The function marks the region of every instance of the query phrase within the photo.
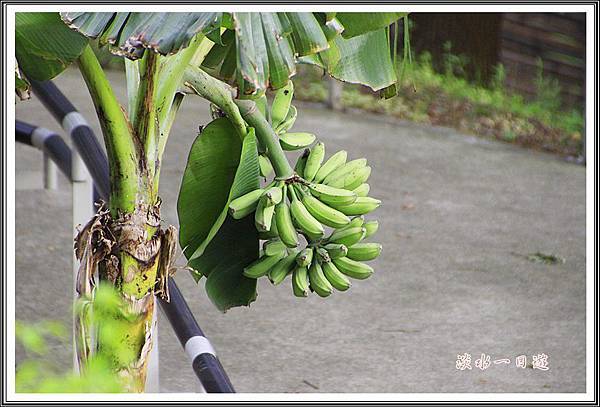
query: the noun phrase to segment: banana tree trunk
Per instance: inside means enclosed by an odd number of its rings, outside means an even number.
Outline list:
[[[153,332],[154,294],[168,298],[167,284],[172,256],[176,246],[176,232],[174,227],[170,226],[165,230],[160,230],[160,203],[152,205],[138,203],[133,212],[114,217],[103,206],[89,223],[81,230],[76,239],[76,254],[80,264],[77,286],[78,295],[82,298],[92,299],[96,275],[102,281],[111,283],[122,296],[121,308],[114,318],[118,320],[120,329],[108,333],[100,334],[100,329],[90,324],[89,314],[82,313],[76,330],[77,340],[76,345],[80,366],[84,366],[87,359],[97,351],[102,351],[104,346],[117,347],[121,351],[112,353],[112,367],[122,379],[125,390],[129,392],[143,392],[145,388],[146,376],[149,357],[153,346]]]

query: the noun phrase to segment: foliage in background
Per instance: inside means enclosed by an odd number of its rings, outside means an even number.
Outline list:
[[[423,53],[410,64],[402,74],[398,98],[383,100],[363,87],[352,85],[344,85],[341,104],[347,108],[358,108],[372,112],[386,114],[414,122],[453,127],[463,131],[567,155],[580,155],[584,122],[583,113],[577,110],[565,110],[561,107],[560,88],[556,80],[543,75],[543,63],[539,62],[536,82],[537,96],[534,100],[526,100],[523,96],[508,92],[505,87],[505,71],[503,65],[498,65],[490,85],[486,86],[470,83],[463,75],[468,61],[464,57],[452,54],[450,45],[446,45],[447,52],[444,59],[444,72],[436,72],[432,66],[430,54]],[[309,101],[323,102],[327,100],[328,90],[320,71],[304,67],[298,76],[297,98]]]
[[[16,391],[24,393],[115,393],[123,391],[122,382],[114,372],[113,365],[114,360],[121,358],[133,358],[126,348],[114,340],[119,335],[113,335],[115,331],[123,329],[122,322],[111,317],[116,313],[120,312],[121,302],[120,297],[112,287],[106,284],[101,284],[96,290],[95,297],[92,303],[92,310],[91,317],[94,325],[103,339],[105,346],[88,360],[80,375],[71,370],[67,371],[59,369],[60,361],[54,360],[51,350],[53,346],[71,347],[70,329],[57,322],[47,321],[29,324],[17,320],[15,328],[17,341],[24,349],[28,357],[16,367]],[[79,302],[77,309],[80,310],[83,303]]]

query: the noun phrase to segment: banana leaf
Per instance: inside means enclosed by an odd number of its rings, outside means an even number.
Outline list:
[[[276,89],[283,87],[296,72],[296,63],[304,57],[320,54],[320,62],[334,77],[353,82],[362,83],[376,89],[388,86],[396,79],[387,61],[388,57],[381,52],[388,44],[387,38],[377,33],[406,13],[221,13],[217,12],[195,13],[104,13],[70,12],[61,14],[64,21],[72,28],[91,38],[99,38],[100,44],[108,44],[111,52],[132,59],[138,59],[146,48],[164,55],[170,55],[186,47],[192,38],[199,33],[205,34],[215,42],[216,51],[211,53],[208,59],[211,74],[237,85],[243,95],[261,95],[267,88]],[[218,35],[221,27],[228,28],[222,35]],[[374,74],[376,78],[368,79],[368,74]],[[235,40],[228,38],[233,32]],[[329,55],[323,54],[333,48]],[[379,66],[380,57],[384,58]]]
[[[335,14],[335,18],[346,28],[342,33],[342,37],[347,39],[386,27],[409,14],[405,12],[370,12],[366,13],[362,12],[339,12]]]
[[[26,78],[43,81],[51,79],[68,67],[81,53],[88,42],[87,38],[68,28],[61,20],[58,13],[26,12],[18,12],[15,17],[15,52],[19,68]]]
[[[337,36],[326,51],[299,59],[304,63],[316,65],[324,69],[336,79],[346,82],[365,85],[376,91],[382,90],[395,84],[397,79],[392,58],[390,52],[385,29],[381,29],[347,39]]]

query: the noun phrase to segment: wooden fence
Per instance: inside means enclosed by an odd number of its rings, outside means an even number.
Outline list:
[[[538,72],[538,59],[543,60],[543,76],[556,79],[561,87],[561,98],[565,106],[583,107],[585,102],[585,14],[581,13],[413,13],[410,18],[413,24],[411,42],[416,53],[427,51],[432,54],[434,64],[441,69],[444,55],[444,43],[450,41],[452,45],[452,53],[465,55],[469,61],[466,71],[471,78],[485,82],[490,80],[496,65],[500,63],[506,67],[506,83],[509,88],[531,98],[536,95],[535,79]]]

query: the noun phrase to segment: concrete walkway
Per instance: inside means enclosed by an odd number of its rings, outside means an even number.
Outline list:
[[[201,287],[182,271],[175,277],[203,329],[210,337],[238,392],[585,392],[585,168],[559,161],[556,157],[462,135],[447,129],[387,123],[380,118],[359,114],[337,114],[303,105],[295,129],[316,132],[325,142],[329,153],[344,148],[352,158],[367,157],[372,167],[371,193],[385,202],[375,214],[382,224],[377,239],[385,245],[383,255],[373,264],[377,272],[369,280],[356,282],[350,291],[323,300],[315,296],[305,299],[294,298],[287,283],[275,288],[262,278],[257,301],[249,307],[221,314],[212,306]],[[58,191],[41,191],[41,153],[18,144],[16,208],[17,319],[28,321],[51,319],[70,323],[71,273],[70,187],[63,178]],[[165,221],[177,225],[176,198],[188,151],[199,125],[209,123],[207,104],[191,98],[184,102],[163,162],[161,189]],[[196,378],[166,319],[160,317],[161,390],[167,392],[197,392]],[[100,133],[86,89],[76,70],[62,74],[56,82]],[[36,99],[17,104],[17,118],[58,130],[58,126]],[[540,352],[548,355],[550,371],[515,367],[515,357],[525,354],[529,365]],[[548,265],[529,261],[526,256],[537,251],[565,258],[564,264]],[[510,358],[510,365],[494,364],[484,371],[474,367],[483,352],[492,360]],[[472,370],[456,370],[457,354],[472,354]],[[54,350],[69,366],[71,349],[58,348]],[[118,73],[110,74],[121,97],[125,89]]]

